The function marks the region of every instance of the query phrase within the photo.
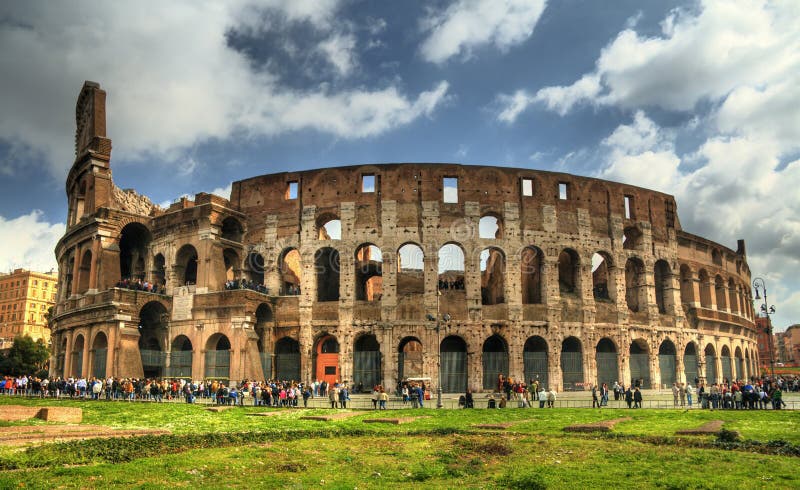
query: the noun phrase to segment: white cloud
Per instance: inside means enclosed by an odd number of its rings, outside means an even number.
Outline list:
[[[43,213],[37,209],[28,214],[9,219],[0,215],[0,241],[3,245],[0,249],[0,271],[6,272],[19,268],[45,272],[58,267],[54,254],[55,245],[65,232],[65,223],[50,223],[42,220]]]
[[[429,35],[423,42],[420,49],[424,60],[441,64],[454,56],[470,57],[473,49],[490,44],[503,52],[512,46],[523,42],[530,37],[546,5],[546,0],[460,0],[450,5],[444,12],[433,12],[422,24],[423,31]]]
[[[347,54],[354,41],[335,26],[336,1],[316,2],[268,2],[260,6],[245,0],[237,2],[171,2],[168,9],[161,3],[118,4],[81,2],[71,5],[30,2],[20,5],[0,5],[0,73],[0,108],[16,117],[0,119],[0,140],[38,153],[56,175],[62,175],[74,159],[74,103],[84,80],[98,81],[107,92],[108,135],[113,139],[115,159],[151,158],[172,161],[180,167],[185,164],[184,150],[209,139],[225,139],[235,134],[278,135],[288,131],[316,130],[347,139],[375,135],[428,115],[443,101],[448,85],[444,81],[417,95],[405,94],[396,86],[334,90],[322,82],[316,90],[297,90],[282,86],[275,75],[254,66],[247,57],[227,44],[227,35],[233,29],[268,27],[275,14],[292,21],[306,21],[325,34],[322,48],[339,74],[351,73],[358,61]]]
[[[229,183],[226,187],[218,188],[213,189],[210,193],[218,196],[223,197],[226,199],[230,199],[230,197],[232,189],[232,183]]]

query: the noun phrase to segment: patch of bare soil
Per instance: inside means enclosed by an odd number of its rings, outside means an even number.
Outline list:
[[[587,424],[580,424],[564,427],[563,431],[570,432],[610,432],[616,424],[620,423],[620,422],[632,420],[630,417],[624,417],[622,418],[613,419]]]
[[[0,445],[17,445],[58,442],[72,440],[99,438],[106,438],[169,434],[168,430],[152,429],[115,429],[103,426],[89,425],[48,425],[44,426],[22,426],[5,428],[0,435]]]

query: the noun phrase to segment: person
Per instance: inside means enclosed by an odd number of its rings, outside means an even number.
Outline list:
[[[543,384],[539,387],[538,397],[539,401],[539,408],[544,408],[547,400],[547,393]]]
[[[498,404],[498,408],[502,409],[507,407],[507,400],[505,395],[501,395],[500,400]]]
[[[642,394],[639,386],[636,386],[635,389],[633,396],[634,402],[634,408],[642,408]]]
[[[377,386],[375,386],[372,391],[371,398],[372,403],[373,407],[373,411],[377,409],[378,402],[379,396],[380,398],[380,393]]]
[[[592,408],[596,408],[600,409],[601,407],[600,402],[598,397],[598,393],[597,386],[593,384],[591,386],[592,404]]]
[[[686,384],[681,382],[679,385],[679,389],[680,407],[684,407],[686,403]]]
[[[419,398],[416,389],[416,384],[411,385],[410,394],[410,398],[413,410],[414,409],[419,408]]]
[[[304,388],[302,394],[303,401],[304,405],[304,409],[308,407],[308,400],[311,396],[311,392],[308,386],[304,386]],[[260,387],[258,390],[258,394],[260,395]]]
[[[496,408],[496,402],[492,393],[491,392],[488,396],[487,408],[492,409]]]
[[[473,395],[470,389],[467,389],[465,396],[465,403],[464,407],[467,408],[474,408],[474,402]]]
[[[343,383],[339,390],[339,403],[341,408],[347,408],[347,402],[350,400],[349,393],[346,383]]]
[[[387,393],[381,388],[379,396],[379,409],[382,410],[386,410],[386,404],[389,398],[388,393]]]
[[[408,402],[409,400],[409,392],[408,387],[405,383],[402,387],[402,399],[404,407]]]
[[[601,406],[606,406],[608,405],[609,395],[609,391],[607,383],[603,383],[600,392],[600,398]]]
[[[679,399],[679,393],[680,391],[677,385],[678,384],[674,382],[672,386],[673,402],[674,409],[678,407]]]
[[[694,389],[691,385],[687,383],[686,390],[685,390],[687,402],[688,404],[688,408],[692,408],[693,404],[693,399]]]
[[[417,387],[416,385],[416,395],[418,402],[420,408],[424,408],[424,400],[425,396],[423,387],[418,385]]]
[[[615,401],[619,401],[620,395],[620,386],[618,381],[615,381],[614,384],[613,389],[614,393]]]
[[[550,392],[547,395],[547,404],[548,408],[554,408],[554,406],[556,399],[556,393],[555,388],[551,388]]]
[[[628,408],[632,408],[633,397],[634,396],[629,385],[624,393],[625,400]]]
[[[332,386],[328,391],[329,399],[331,406],[332,410],[333,409],[337,408],[338,400],[338,389]]]

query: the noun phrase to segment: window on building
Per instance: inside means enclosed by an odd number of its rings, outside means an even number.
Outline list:
[[[628,195],[624,196],[624,207],[625,219],[633,219],[633,197],[631,196],[626,196]]]
[[[362,175],[362,193],[375,193],[375,175]]]
[[[443,203],[458,203],[458,179],[454,177],[444,177],[443,180]]]
[[[568,184],[563,182],[562,182],[558,184],[559,195],[559,199],[562,200],[567,200],[568,198]]]
[[[526,197],[530,197],[533,196],[533,183],[532,179],[524,178],[522,180],[522,195]]]
[[[298,198],[298,183],[299,182],[295,181],[288,182],[285,197],[286,200],[294,200]]]

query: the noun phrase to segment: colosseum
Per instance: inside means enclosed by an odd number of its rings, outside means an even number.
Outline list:
[[[682,230],[673,196],[625,184],[560,173],[520,168],[410,163],[366,165],[269,174],[235,182],[229,199],[204,193],[178,200],[164,210],[134,191],[117,188],[110,173],[111,140],[106,137],[105,92],[94,82],[85,82],[76,105],[76,158],[67,179],[68,227],[55,250],[59,266],[60,291],[53,327],[52,376],[172,377],[237,381],[244,379],[338,380],[356,386],[395,386],[406,378],[429,378],[445,392],[493,389],[500,373],[527,380],[538,379],[559,390],[575,390],[594,383],[621,381],[658,389],[682,381],[746,378],[755,374],[758,359],[748,264],[742,239],[735,250]]]

